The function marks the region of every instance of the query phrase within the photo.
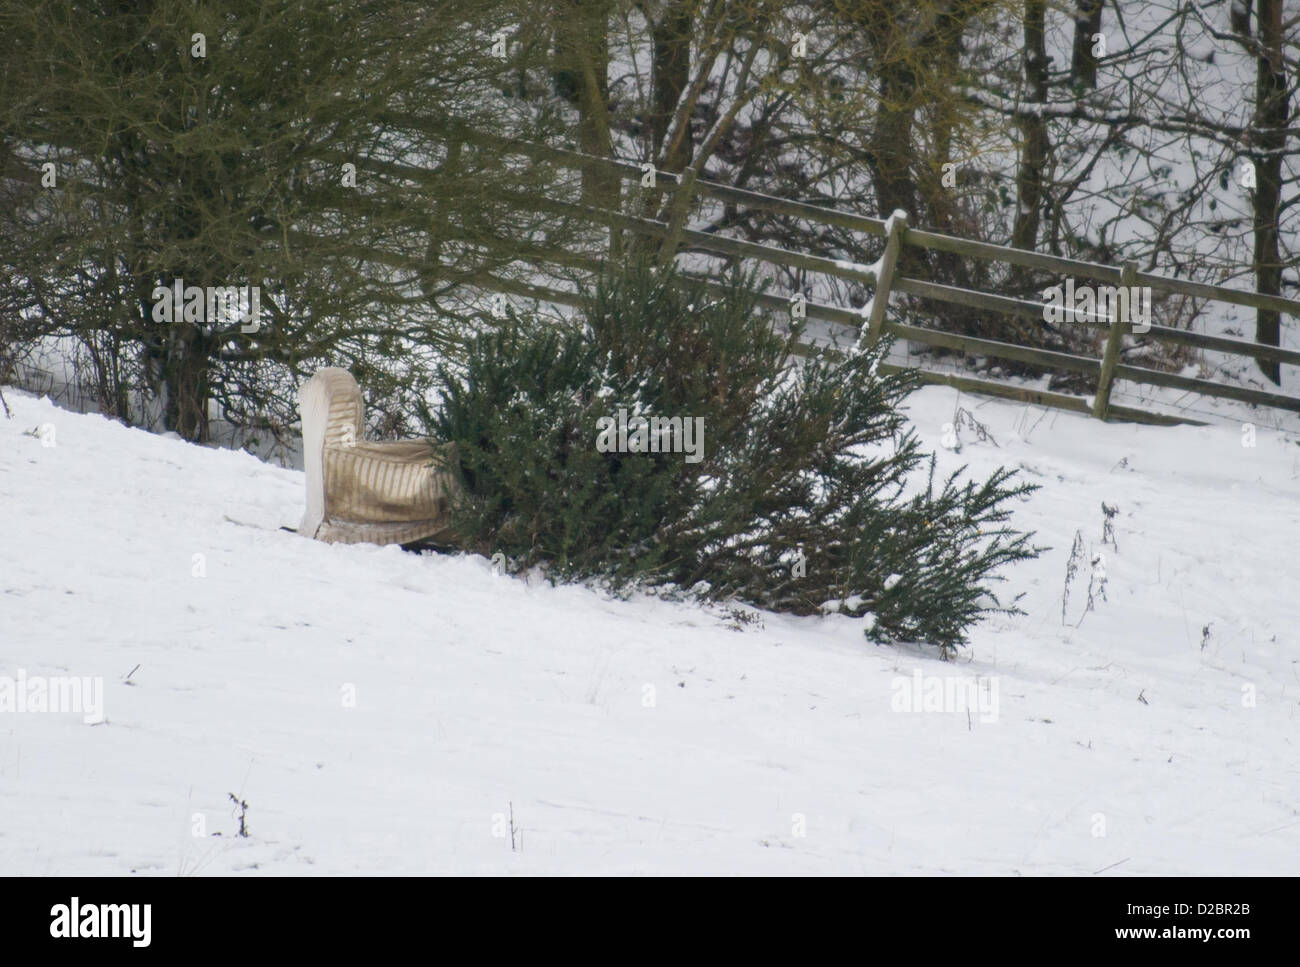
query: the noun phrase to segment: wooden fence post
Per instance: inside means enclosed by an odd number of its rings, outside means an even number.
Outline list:
[[[1136,284],[1137,262],[1130,259],[1123,264],[1120,274],[1120,286],[1128,290],[1125,296],[1119,300],[1119,317],[1111,322],[1100,370],[1097,391],[1092,411],[1093,416],[1104,421],[1107,417],[1112,386],[1122,347],[1123,337],[1130,327],[1132,288]]]
[[[867,345],[874,345],[880,337],[882,331],[903,231],[907,230],[907,215],[900,211],[891,216],[885,250],[881,262],[881,267],[872,301],[870,314],[867,321]]]
[[[659,260],[661,268],[672,261],[680,244],[682,234],[690,209],[697,172],[696,166],[689,166],[680,173],[670,206],[670,213],[667,231],[661,245]]]

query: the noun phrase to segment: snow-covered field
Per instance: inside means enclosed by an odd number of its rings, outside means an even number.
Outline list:
[[[956,662],[941,662],[933,649],[873,647],[854,621],[765,615],[747,624],[718,609],[643,597],[624,603],[590,590],[496,577],[485,559],[319,544],[287,532],[302,514],[303,477],[241,453],[190,446],[7,390],[12,419],[0,418],[0,693],[13,707],[0,712],[0,873],[182,874],[399,872],[974,873],[1021,874],[1300,873],[1300,449],[1296,436],[1263,429],[1249,448],[1238,426],[1158,428],[1112,425],[928,387],[909,401],[916,427],[947,464],[1020,465],[1042,486],[1018,518],[1052,550],[1007,574],[1028,614],[984,623]],[[103,711],[34,712],[33,681],[68,676],[103,678]],[[958,402],[989,428],[997,446],[962,428],[960,453],[940,448]],[[1092,554],[1105,552],[1106,598],[1085,615]],[[1087,552],[1061,616],[1067,561],[1077,531]],[[1115,508],[1114,543],[1103,546],[1103,502]],[[244,838],[230,794],[248,803]]]

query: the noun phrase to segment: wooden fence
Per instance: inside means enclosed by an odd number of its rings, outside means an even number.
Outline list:
[[[867,313],[809,301],[804,304],[807,317],[856,328],[865,326],[870,341],[887,334],[929,346],[1084,374],[1097,379],[1097,392],[1092,398],[921,368],[921,379],[968,391],[1095,415],[1099,418],[1163,424],[1202,422],[1198,420],[1112,404],[1110,397],[1116,380],[1176,389],[1300,413],[1300,398],[1123,363],[1120,357],[1124,336],[1132,327],[1122,302],[1116,319],[1077,316],[1067,308],[1066,320],[1100,326],[1109,331],[1100,358],[907,325],[885,317],[891,292],[1036,320],[1045,320],[1043,303],[954,287],[897,273],[899,250],[907,246],[1050,272],[1061,277],[1079,277],[1112,286],[1136,286],[1195,298],[1300,316],[1300,301],[1143,272],[1132,262],[1117,267],[1007,247],[910,227],[904,217],[883,220],[732,187],[704,179],[688,168],[683,174],[654,171],[655,187],[673,193],[667,221],[553,199],[520,198],[519,204],[658,239],[667,254],[685,250],[806,270],[875,287]],[[797,217],[814,224],[830,225],[885,239],[884,256],[870,267],[686,228],[689,209],[698,195],[751,209]],[[595,157],[570,150],[508,140],[480,133],[462,132],[459,136],[482,147],[580,170],[614,172],[623,180],[640,180],[647,173],[641,164]],[[1157,341],[1298,366],[1300,351],[1152,324],[1146,335]],[[485,287],[561,305],[579,305],[576,292],[486,274],[476,280]],[[546,261],[594,271],[598,261],[572,253],[557,253]],[[429,172],[385,161],[381,166],[387,174],[403,173],[419,180]],[[762,300],[772,308],[789,310],[791,299],[768,295]]]

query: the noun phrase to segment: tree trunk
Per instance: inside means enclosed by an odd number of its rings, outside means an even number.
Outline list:
[[[1252,0],[1235,0],[1230,6],[1230,24],[1232,31],[1247,38],[1250,34],[1250,19],[1252,4]]]
[[[689,157],[669,159],[659,157],[669,125],[689,82],[691,30],[692,26],[691,7],[689,0],[672,0],[666,6],[657,22],[652,25],[652,100],[648,126],[651,145],[651,157],[666,170],[681,172],[689,163]],[[686,139],[687,149],[689,153],[690,140]]]
[[[165,392],[163,414],[164,429],[175,432],[186,440],[193,442],[207,442],[210,438],[208,415],[208,406],[211,395],[210,370],[210,347],[207,339],[197,325],[178,320],[171,324],[165,356],[162,362],[162,384]]]
[[[1100,32],[1103,6],[1103,0],[1076,0],[1075,30],[1071,66],[1071,80],[1076,89],[1096,88],[1097,66],[1097,59],[1092,53],[1094,35]]]
[[[1262,53],[1257,59],[1257,77],[1254,127],[1259,148],[1254,201],[1254,266],[1257,292],[1273,295],[1281,295],[1282,267],[1279,239],[1280,208],[1286,133],[1290,112],[1286,71],[1283,59],[1282,0],[1259,0],[1257,9],[1258,39]],[[1275,310],[1257,309],[1256,342],[1274,346],[1280,345],[1280,314]],[[1260,369],[1271,382],[1280,383],[1280,364],[1274,361],[1259,360]]]
[[[647,132],[650,140],[650,158],[658,170],[680,174],[688,167],[694,154],[694,142],[690,136],[676,139],[666,146],[665,141],[674,116],[686,93],[690,82],[690,53],[693,3],[689,0],[670,0],[664,7],[657,21],[651,24],[652,52],[651,96],[648,114]],[[641,217],[671,219],[671,213],[664,204],[666,192],[662,186],[644,192],[641,204]],[[660,243],[644,236],[632,238],[628,251],[648,250],[675,251],[675,244]]]
[[[610,4],[607,0],[556,0],[556,66],[553,76],[557,91],[577,107],[578,115],[576,138],[579,151],[603,158],[609,157],[612,150],[608,114],[608,78],[609,54],[607,33]],[[589,167],[582,172],[582,193],[585,202],[603,207],[617,207],[620,183],[618,175]]]
[[[1024,139],[1017,175],[1017,209],[1014,221],[1011,245],[1016,248],[1031,250],[1036,246],[1043,196],[1043,173],[1048,159],[1049,145],[1046,119],[1038,115],[1031,115],[1022,120],[1020,124]],[[1045,22],[1046,0],[1025,0],[1023,66],[1030,99],[1035,104],[1045,104],[1048,98],[1048,62],[1045,44]]]
[[[881,63],[878,67],[881,89],[880,100],[877,108],[870,152],[880,217],[887,217],[898,208],[914,215],[916,209],[916,188],[911,169],[914,111],[912,100],[915,90],[915,81],[910,67],[903,62]]]
[[[979,11],[979,2],[952,5],[936,26],[932,60],[938,67],[940,76],[958,79],[962,77],[962,43],[967,22]],[[970,235],[976,228],[954,220],[961,209],[957,200],[957,190],[942,186],[942,175],[939,181],[929,178],[923,179],[919,184],[920,199],[925,211],[914,213],[918,217],[928,213],[929,223],[937,230],[949,234]],[[966,259],[956,253],[935,251],[929,254],[932,261],[934,278],[964,288],[973,288],[971,267]],[[934,159],[941,172],[943,163],[951,161],[954,128],[958,120],[959,106],[951,105],[937,113],[930,140],[934,146]]]

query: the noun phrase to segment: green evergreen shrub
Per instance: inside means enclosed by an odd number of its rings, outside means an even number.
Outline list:
[[[500,551],[516,570],[540,565],[555,579],[601,578],[615,587],[672,584],[713,599],[738,599],[759,607],[800,614],[836,611],[865,619],[870,640],[929,642],[948,652],[965,642],[971,624],[991,612],[1016,610],[992,593],[1003,566],[1037,555],[1030,536],[1009,526],[1012,502],[1037,489],[1002,469],[981,483],[963,479],[963,470],[937,480],[899,406],[916,383],[913,373],[880,374],[877,367],[888,345],[799,358],[796,332],[777,334],[752,279],[735,272],[721,291],[641,262],[600,278],[574,325],[539,324],[512,314],[498,330],[475,337],[461,363],[439,371],[440,404],[428,417],[435,441],[452,443],[465,489],[451,510],[461,546],[490,556]],[[678,452],[600,452],[598,419],[619,414],[703,419],[703,448],[697,463]]]

